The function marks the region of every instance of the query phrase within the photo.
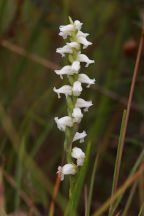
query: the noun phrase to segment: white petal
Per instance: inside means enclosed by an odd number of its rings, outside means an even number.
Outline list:
[[[83,116],[83,115],[80,108],[74,108],[73,110],[72,117],[74,118],[73,121],[74,122],[80,123],[81,119]]]
[[[62,167],[60,165],[58,168],[57,174],[60,174],[61,178],[61,181],[65,180],[64,179],[64,175],[62,171]]]
[[[58,34],[61,36],[65,39],[68,37],[66,36],[70,36],[72,32],[77,31],[75,30],[80,30],[82,25],[83,24],[79,21],[77,20],[73,23],[75,24],[61,25],[59,29],[60,29],[60,33]]]
[[[83,24],[83,22],[82,24],[79,20],[75,20],[77,21],[74,21],[74,25],[75,29],[80,30]]]
[[[73,42],[65,44],[71,48],[74,48],[78,50],[79,48],[80,50],[80,46],[79,43],[75,42]]]
[[[85,74],[79,74],[78,82],[79,81],[82,83],[84,83],[88,84],[87,87],[88,88],[91,86],[89,85],[95,84],[95,79],[91,79]]]
[[[72,150],[71,156],[76,159],[77,159],[77,164],[78,166],[82,166],[84,161],[85,155],[85,154],[80,148],[74,147]]]
[[[72,64],[71,69],[74,71],[78,72],[80,68],[80,62],[78,61],[74,61]]]
[[[70,24],[68,25],[61,25],[59,29],[60,29],[60,31],[59,35],[63,37],[65,39],[68,37],[66,36],[70,36],[72,31],[74,31],[74,25]]]
[[[90,34],[88,33],[83,33],[82,31],[78,31],[77,36],[78,37],[85,37],[85,38]]]
[[[85,100],[81,98],[77,98],[77,100],[75,105],[76,106],[74,107],[85,108],[84,111],[88,111],[88,108],[93,105],[92,102],[93,101],[85,101]]]
[[[83,166],[84,160],[84,158],[81,158],[77,159],[77,166]]]
[[[62,69],[58,70],[55,70],[55,72],[58,76],[59,74],[62,80],[63,78],[63,76],[61,75],[66,75],[64,74],[70,75],[72,70],[70,65],[66,65],[68,66],[64,66]]]
[[[70,174],[74,175],[76,172],[75,166],[72,164],[65,164],[62,169],[63,169],[63,174],[65,175],[69,175]]]
[[[60,48],[58,48],[57,47],[56,52],[62,55],[63,58],[65,55],[65,53],[72,53],[73,52],[71,47],[67,45],[64,46]]]
[[[89,45],[93,44],[92,43],[88,41],[85,37],[81,36],[77,37],[77,42],[78,42],[82,44],[83,44],[83,49],[86,49]]]
[[[57,173],[59,174],[60,172],[61,177],[61,181],[65,180],[64,179],[64,175],[72,175],[76,174],[76,170],[75,165],[71,164],[65,164],[63,167],[59,166],[58,169]]]
[[[72,90],[74,96],[79,96],[81,94],[82,90],[81,82],[77,81],[75,81],[73,85]]]
[[[72,118],[68,116],[64,116],[64,117],[58,119],[58,117],[55,117],[54,119],[56,123],[59,130],[64,131],[65,131],[66,127],[69,126],[67,127],[72,127],[73,125],[73,119]]]
[[[90,63],[91,64],[94,63],[94,60],[91,60],[84,54],[79,53],[77,57],[77,61],[84,62],[86,63],[86,67],[88,67]]]
[[[68,32],[73,31],[74,27],[72,24],[67,24],[69,25],[61,25],[59,28],[61,32]]]
[[[54,87],[53,90],[55,92],[58,94],[58,98],[60,98],[60,94],[64,94],[67,98],[68,95],[72,95],[72,90],[71,86],[67,85],[65,85],[63,86],[61,88],[57,89]]]
[[[80,148],[76,147],[75,146],[72,150],[71,156],[76,159],[81,158],[85,158],[85,154]]]
[[[87,134],[84,130],[82,133],[76,132],[76,133],[73,139],[73,142],[79,140],[80,140],[80,143],[84,142],[84,138],[88,135]]]

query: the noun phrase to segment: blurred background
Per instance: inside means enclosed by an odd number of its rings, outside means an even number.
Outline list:
[[[94,105],[84,116],[81,125],[81,130],[86,130],[88,134],[86,142],[81,145],[84,149],[87,142],[91,141],[92,145],[91,158],[85,184],[85,189],[88,190],[91,173],[97,150],[102,149],[98,168],[95,179],[93,195],[91,206],[91,212],[94,212],[111,194],[112,179],[123,110],[126,108],[133,71],[137,52],[138,44],[142,29],[142,25],[144,1],[140,0],[53,0],[0,0],[0,117],[1,121],[0,125],[0,204],[5,203],[7,213],[12,215],[17,210],[28,215],[48,215],[54,186],[55,186],[57,166],[62,162],[64,134],[58,130],[54,121],[55,116],[62,116],[66,114],[65,98],[58,100],[56,95],[53,91],[53,86],[60,87],[62,83],[61,79],[53,71],[62,66],[63,62],[61,56],[56,53],[56,48],[63,46],[63,40],[58,34],[60,25],[68,23],[69,14],[73,20],[77,19],[84,23],[82,31],[90,33],[88,40],[92,41],[93,45],[83,52],[88,55],[90,59],[94,59],[96,63],[88,68],[83,67],[83,71],[96,79],[96,85],[91,88],[83,91],[83,95],[85,99],[91,99]],[[144,134],[144,54],[143,52],[138,75],[128,127],[119,183],[120,185],[127,177],[127,175],[141,151],[143,146]],[[63,215],[63,208],[65,201],[68,197],[67,191],[68,185],[67,181],[61,184],[58,197],[55,208],[55,215]],[[140,184],[133,201],[135,203],[131,207],[129,216],[137,215],[140,204],[144,199],[144,194],[142,191],[144,184]],[[85,203],[83,191],[79,208],[79,215],[84,215]],[[119,210],[123,209],[126,200],[129,192],[128,190],[120,204]]]

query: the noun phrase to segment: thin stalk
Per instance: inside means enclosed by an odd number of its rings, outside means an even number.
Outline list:
[[[144,163],[140,168],[132,177],[128,178],[122,186],[118,189],[116,193],[105,202],[100,209],[99,209],[93,214],[91,215],[94,216],[101,216],[103,212],[107,211],[106,210],[110,205],[112,203],[122,194],[123,194],[130,185],[144,172]]]
[[[135,193],[136,188],[138,183],[138,181],[136,181],[133,186],[131,190],[130,194],[125,206],[122,216],[127,216],[128,215],[128,211],[130,207],[133,197]]]
[[[3,171],[1,167],[0,172],[0,216],[7,216],[5,209],[5,200],[4,191],[3,176]]]
[[[90,209],[92,197],[94,185],[95,176],[98,163],[99,158],[99,154],[97,154],[94,165],[91,179],[89,192],[88,199],[87,207],[86,212],[86,216],[89,216],[90,214]]]
[[[121,147],[119,157],[118,166],[116,174],[116,181],[114,191],[116,191],[118,183],[120,168],[121,162],[124,146],[125,140],[127,129],[128,123],[130,112],[132,101],[133,96],[134,92],[135,84],[138,71],[140,60],[142,52],[143,45],[144,41],[144,29],[143,27],[142,32],[139,44],[137,55],[136,61],[134,69],[133,77],[132,78],[132,82],[131,84],[129,96],[128,100],[127,109],[125,120],[124,128],[121,141]]]
[[[138,216],[142,216],[143,213],[144,215],[144,201],[140,209]]]
[[[16,181],[17,186],[16,190],[15,201],[15,209],[18,210],[20,203],[20,193],[21,185],[23,170],[23,161],[22,163],[23,159],[24,149],[25,144],[25,140],[23,139],[19,147],[18,154],[18,158],[17,162],[18,166],[17,166]]]
[[[124,110],[123,113],[122,121],[121,126],[119,139],[117,153],[114,172],[113,178],[112,191],[111,195],[112,197],[115,191],[116,185],[116,175],[118,171],[118,165],[120,157],[120,153],[122,141],[122,135],[124,131],[124,127],[126,115],[126,110]],[[107,216],[111,216],[113,211],[113,206],[111,203],[109,211],[109,215]]]
[[[139,156],[133,167],[130,172],[129,177],[129,178],[133,176],[140,164],[143,159],[144,155],[144,149]],[[121,194],[116,201],[113,207],[113,212],[114,212],[122,199],[123,198],[123,194]]]

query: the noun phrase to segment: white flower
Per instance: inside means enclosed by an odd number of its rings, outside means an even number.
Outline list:
[[[69,24],[67,25],[62,25],[59,27],[60,31],[59,35],[63,37],[64,40],[65,38],[66,40],[67,36],[71,35],[71,33],[74,29],[74,25],[73,24]]]
[[[84,131],[80,133],[78,132],[76,132],[75,136],[74,134],[73,142],[79,140],[80,140],[80,143],[84,142],[84,139],[87,135],[86,131]]]
[[[65,164],[63,167],[59,166],[58,169],[57,173],[60,174],[61,178],[61,181],[65,180],[64,179],[64,175],[75,175],[76,173],[76,166],[70,163],[69,164]]]
[[[83,46],[83,49],[86,49],[89,45],[93,44],[87,40],[86,37],[87,35],[88,37],[87,33],[84,33],[80,31],[79,30],[76,36],[77,39],[76,39],[79,44],[80,42]]]
[[[95,79],[91,79],[85,74],[79,74],[78,81],[82,82],[80,83],[84,83],[88,84],[87,87],[88,88],[91,86],[89,85],[95,84]]]
[[[72,117],[74,118],[73,121],[74,122],[80,123],[81,119],[83,116],[83,115],[80,108],[74,108],[73,110]]]
[[[72,71],[72,67],[70,65],[66,65],[68,66],[64,66],[62,69],[58,70],[55,70],[55,72],[58,76],[59,74],[62,80],[63,79],[63,75],[67,74],[68,75],[72,75],[73,74]]]
[[[60,48],[58,48],[57,47],[56,52],[62,55],[63,58],[65,55],[65,53],[72,53],[73,52],[71,47],[70,46],[66,44],[66,45]]]
[[[80,68],[80,62],[79,61],[75,61],[71,64],[73,65],[67,65],[63,67],[63,68],[59,70],[55,70],[54,72],[58,75],[59,75],[61,79],[63,79],[63,75],[68,75],[69,76],[70,75],[77,74]]]
[[[80,148],[74,147],[72,150],[71,156],[76,159],[77,159],[77,166],[82,166],[84,162],[85,156],[85,154]]]
[[[72,90],[74,96],[79,96],[81,94],[82,90],[81,82],[77,81],[75,81],[73,85]]]
[[[75,42],[72,42],[65,44],[71,48],[74,48],[78,50],[79,48],[80,50],[80,46],[79,43]]]
[[[89,33],[85,33],[81,31],[78,31],[77,36],[80,37],[85,37],[85,39],[88,35],[89,37]]]
[[[80,62],[78,61],[74,61],[72,64],[71,68],[73,72],[74,71],[75,73],[79,73],[78,72],[80,68]]]
[[[60,33],[58,34],[61,36],[65,39],[68,37],[66,36],[70,36],[72,32],[77,31],[75,30],[80,30],[82,25],[83,24],[79,21],[77,20],[73,23],[75,24],[61,25],[59,29],[60,29]]]
[[[85,112],[88,111],[88,108],[93,105],[92,102],[93,101],[85,101],[85,100],[81,98],[77,98],[77,100],[75,106],[75,107],[82,108],[86,108],[84,110]]]
[[[75,20],[77,21],[74,21],[74,25],[75,29],[79,31],[81,28],[83,24],[83,22],[82,24],[79,20]]]
[[[73,122],[72,118],[68,116],[64,116],[64,117],[58,119],[58,117],[55,117],[54,119],[56,123],[59,130],[64,131],[65,131],[66,127],[69,126],[67,127],[72,127],[73,126]]]
[[[53,91],[56,92],[58,94],[58,98],[60,98],[60,94],[65,94],[66,98],[68,95],[72,95],[72,90],[71,86],[67,85],[65,85],[63,86],[58,89],[57,90],[54,86]]]
[[[94,60],[91,60],[84,54],[79,53],[77,57],[77,61],[84,62],[86,63],[86,66],[84,67],[88,67],[90,63],[91,64],[94,63]]]

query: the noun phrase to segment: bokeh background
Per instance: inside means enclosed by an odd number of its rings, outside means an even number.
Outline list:
[[[139,39],[141,35],[144,1],[140,0],[47,0],[0,0],[0,117],[1,121],[0,132],[0,166],[3,171],[3,182],[1,177],[1,188],[4,188],[4,192],[0,194],[2,201],[6,203],[7,214],[13,213],[16,209],[30,214],[35,208],[39,211],[40,215],[48,215],[51,200],[53,188],[55,184],[57,167],[62,162],[64,134],[58,130],[54,121],[55,116],[63,116],[66,112],[65,98],[58,100],[57,96],[53,91],[53,86],[60,87],[62,82],[58,76],[54,73],[54,69],[61,67],[64,63],[60,55],[56,53],[56,48],[63,46],[63,39],[58,35],[60,24],[68,24],[68,16],[70,15],[74,21],[77,19],[83,22],[83,31],[91,34],[88,38],[94,44],[84,51],[90,58],[95,60],[95,64],[81,70],[85,72],[96,79],[96,85],[89,89],[84,89],[83,96],[88,99],[92,99],[94,105],[85,115],[81,124],[81,129],[87,131],[88,135],[86,141],[82,146],[84,149],[87,142],[91,141],[92,145],[91,158],[85,184],[85,191],[88,190],[91,173],[96,154],[99,148],[102,150],[99,166],[96,174],[91,209],[92,213],[110,196],[111,190],[113,173],[122,116],[123,111],[126,107],[135,62]],[[144,137],[144,62],[143,53],[140,65],[128,127],[122,164],[120,175],[120,185],[126,179],[128,173],[142,149]],[[67,181],[60,186],[60,196],[55,207],[55,215],[63,215],[62,210],[64,201],[68,196],[67,190],[68,185]],[[144,199],[144,195],[141,191],[142,187],[137,190],[129,215],[133,216],[137,215],[139,205]],[[79,207],[79,215],[84,215],[85,204],[84,203],[84,193],[83,191]],[[118,209],[122,210],[128,195],[128,190]],[[21,195],[17,195],[20,189]]]

